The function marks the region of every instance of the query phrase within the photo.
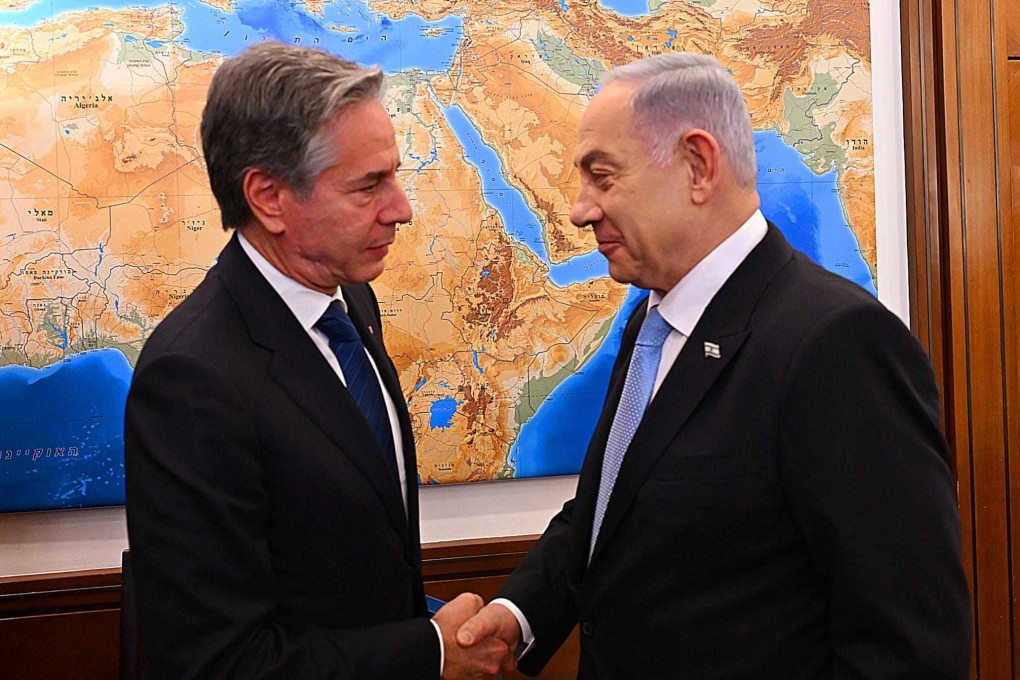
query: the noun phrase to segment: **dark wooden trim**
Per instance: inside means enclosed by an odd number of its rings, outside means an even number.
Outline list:
[[[473,578],[492,576],[508,576],[519,563],[538,538],[537,535],[516,537],[462,540],[432,543],[423,545],[423,577],[427,587],[430,582],[443,580]]]
[[[117,568],[0,578],[0,619],[102,609],[116,609],[120,607],[121,571]],[[423,545],[423,573],[426,584],[434,582],[510,575],[539,536],[513,537],[440,542]]]
[[[909,289],[911,327],[931,357],[940,386],[944,386],[943,359],[942,292],[940,250],[939,178],[939,150],[937,144],[939,138],[936,119],[937,103],[935,92],[934,31],[931,3],[924,0],[901,0],[901,54],[903,89],[904,137]]]
[[[51,574],[0,578],[0,619],[58,614],[85,611],[119,609],[121,602],[121,578],[120,569],[107,569]]]

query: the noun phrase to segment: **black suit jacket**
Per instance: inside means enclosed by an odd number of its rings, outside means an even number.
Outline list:
[[[519,663],[524,672],[537,673],[578,621],[581,625],[581,679],[886,679],[966,679],[970,644],[968,596],[960,558],[960,530],[955,487],[941,430],[937,386],[923,349],[900,321],[861,288],[810,263],[773,226],[713,299],[649,406],[626,454],[589,565],[588,549],[605,445],[646,305],[640,305],[627,326],[603,411],[585,460],[577,490],[501,593],[522,608],[536,634],[535,646]],[[705,342],[719,345],[719,359],[706,350]]]
[[[369,285],[343,287],[349,312],[399,409],[409,508],[405,516],[399,484],[358,407],[298,321],[244,253],[235,234],[202,284],[160,324],[144,347],[133,378],[126,413],[127,516],[149,678],[437,678],[439,667],[439,641],[427,614],[421,577],[415,452],[397,376],[382,344],[378,307]]]

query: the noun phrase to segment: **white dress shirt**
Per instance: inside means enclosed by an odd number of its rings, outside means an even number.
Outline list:
[[[710,302],[746,257],[763,239],[767,231],[767,224],[760,210],[756,210],[742,226],[704,258],[664,296],[651,290],[648,300],[649,309],[658,304],[660,316],[674,329],[664,342],[658,371],[652,394],[653,398]]]
[[[767,223],[760,210],[756,210],[746,222],[704,258],[664,296],[654,291],[650,292],[647,304],[649,308],[658,304],[660,316],[673,328],[663,344],[660,362],[652,394],[653,399],[662,383],[710,302],[751,251],[762,241],[767,231]],[[517,657],[525,655],[535,640],[529,623],[521,610],[512,602],[503,598],[498,598],[492,601],[507,607],[517,619],[522,631],[522,642],[527,646]]]

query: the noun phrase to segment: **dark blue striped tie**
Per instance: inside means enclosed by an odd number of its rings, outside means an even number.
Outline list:
[[[396,472],[396,463],[393,434],[378,378],[369,361],[363,342],[353,323],[338,301],[334,299],[316,324],[317,328],[327,336],[329,345],[339,362],[346,382],[347,389],[360,407],[374,434],[390,467]]]

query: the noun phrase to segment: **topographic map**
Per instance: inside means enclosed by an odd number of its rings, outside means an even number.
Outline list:
[[[715,54],[734,74],[746,95],[755,131],[763,211],[797,247],[826,267],[877,291],[869,6],[867,0],[513,0],[504,3],[449,0],[179,0],[171,3],[61,0],[0,0],[0,511],[120,504],[123,500],[123,410],[133,364],[155,325],[200,282],[226,240],[206,178],[198,132],[208,82],[223,59],[262,39],[315,46],[365,64],[380,64],[388,75],[386,100],[404,157],[401,171],[416,216],[400,229],[383,277],[374,283],[387,324],[383,332],[402,381],[419,448],[419,481],[429,484],[576,473],[604,396],[623,321],[643,293],[613,283],[589,230],[573,228],[566,217],[578,180],[571,163],[578,120],[605,69],[671,49]]]

